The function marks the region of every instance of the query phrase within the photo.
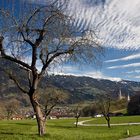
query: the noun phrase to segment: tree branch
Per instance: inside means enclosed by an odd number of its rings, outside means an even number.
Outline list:
[[[36,71],[35,64],[36,66],[37,56],[37,46],[33,43],[31,43],[33,42],[28,39],[26,39],[22,31],[20,31],[20,32],[22,36],[24,41],[31,45],[32,49],[32,60],[31,67],[32,71]]]
[[[28,93],[28,91],[23,88],[19,83],[17,79],[11,74],[9,74],[9,78],[14,81],[14,82],[20,90],[24,93]]]
[[[9,77],[10,79],[14,81],[14,82],[20,90],[24,93],[28,93],[27,89],[26,91],[25,88],[23,88],[19,82],[16,78],[17,77],[14,77],[12,73],[7,70],[6,70],[2,68],[0,68],[0,69],[6,73]]]
[[[33,86],[32,85],[31,79],[31,75],[30,71],[26,71],[28,72],[28,79],[29,87]]]
[[[25,38],[24,34],[20,29],[20,33],[24,41],[31,45],[33,48],[34,44],[33,45],[32,41],[30,41],[30,40]]]
[[[0,39],[0,47],[1,57],[5,59],[16,63],[17,64],[18,64],[26,68],[31,70],[31,68],[28,64],[23,62],[24,61],[18,60],[18,59],[14,57],[14,58],[11,56],[6,54],[4,50],[3,46],[2,42],[3,44],[4,37],[1,36]]]
[[[48,106],[46,104],[45,109],[45,115],[48,116],[52,110],[56,105],[57,104],[53,104],[48,110]]]
[[[69,54],[73,51],[75,50],[73,49],[68,50],[63,52],[57,52],[47,61],[45,65],[43,65],[42,69],[39,75],[39,78],[42,76],[46,69],[53,60],[61,55],[68,54]]]

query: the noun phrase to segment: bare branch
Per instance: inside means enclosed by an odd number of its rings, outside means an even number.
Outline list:
[[[32,82],[31,77],[31,72],[30,71],[26,71],[28,72],[28,77],[29,87],[33,86],[32,85],[32,83],[31,80]]]
[[[48,110],[48,105],[45,106],[45,115],[48,116],[52,110],[56,105],[57,104],[53,104]]]
[[[17,78],[15,78],[10,72],[9,74],[9,78],[14,81],[14,82],[20,90],[24,93],[28,93],[28,91],[24,89],[18,81]]]
[[[61,55],[68,54],[73,50],[69,50],[67,51],[61,52],[57,52],[44,64],[46,65],[43,65],[42,69],[39,75],[40,79],[44,73],[46,69],[53,60]]]
[[[18,23],[16,19],[12,14],[11,16],[11,13],[5,10],[1,9],[0,8],[0,12],[6,17],[9,17],[11,20],[12,18],[12,20],[14,23],[16,27],[18,27]]]
[[[25,37],[22,31],[21,32],[21,28],[20,31],[19,31],[21,35],[22,36],[24,41],[31,45],[32,47],[35,46],[32,42],[32,41],[26,38]]]
[[[22,86],[21,85],[17,79],[14,75],[12,75],[14,74],[9,71],[2,68],[0,68],[0,69],[6,73],[13,82],[14,80],[14,82],[20,90],[24,93],[28,93],[27,89],[26,91],[25,88]]]
[[[24,67],[26,67],[26,68],[31,70],[31,67],[27,64],[22,61],[19,60],[10,56],[3,53],[2,52],[1,50],[1,54],[2,58],[4,58],[11,61],[16,63]]]
[[[4,48],[3,47],[3,43],[2,45],[4,38],[2,35],[0,38],[0,47],[1,57],[16,63],[26,68],[31,70],[31,67],[27,64],[22,61],[17,59],[18,58],[14,58],[9,55],[6,54]]]

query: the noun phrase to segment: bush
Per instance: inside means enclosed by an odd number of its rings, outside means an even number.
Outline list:
[[[94,116],[95,115],[97,111],[95,107],[96,106],[90,105],[92,106],[87,106],[82,109],[81,114],[83,117]]]
[[[136,94],[138,95],[133,96],[128,104],[127,111],[128,115],[140,115],[140,94]]]

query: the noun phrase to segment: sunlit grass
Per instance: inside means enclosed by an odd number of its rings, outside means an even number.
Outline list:
[[[111,120],[109,121],[114,124],[114,123],[118,124],[119,123],[131,123],[140,122],[140,116],[124,116],[120,117],[110,117]],[[103,117],[99,118],[94,118],[90,120],[92,121],[86,122],[84,123],[88,124],[105,124],[106,122],[105,118]]]
[[[47,134],[43,137],[40,138],[37,134],[37,130],[36,121],[34,120],[11,121],[0,121],[0,140],[117,140],[121,138],[127,137],[127,133],[126,132],[128,128],[130,132],[130,136],[140,134],[140,125],[138,126],[115,126],[110,129],[109,129],[106,127],[88,127],[80,126],[77,128],[75,128],[74,121],[75,123],[75,119],[60,119],[56,120],[49,120],[47,123]],[[90,118],[83,118],[79,120],[85,120]]]

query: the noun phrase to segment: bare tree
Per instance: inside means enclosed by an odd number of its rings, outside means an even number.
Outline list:
[[[6,115],[8,120],[11,119],[12,115],[14,115],[18,113],[19,111],[20,105],[19,101],[15,100],[17,99],[13,99],[11,100],[6,103],[5,104],[5,110],[7,115]]]
[[[0,120],[5,118],[6,111],[4,105],[3,106],[4,102],[2,100],[0,103]]]
[[[77,129],[78,125],[79,119],[81,115],[81,110],[82,112],[81,107],[81,103],[80,103],[78,104],[77,104],[75,108],[73,110],[76,120],[75,125]]]
[[[102,49],[96,39],[94,32],[90,30],[80,30],[75,27],[73,23],[73,19],[65,15],[61,7],[57,7],[52,4],[47,6],[39,7],[35,7],[27,12],[23,13],[23,16],[18,16],[18,18],[13,15],[8,11],[0,9],[0,16],[3,20],[3,24],[0,23],[0,35],[1,33],[0,40],[0,58],[6,60],[13,64],[15,64],[18,68],[26,73],[25,77],[20,77],[14,72],[10,66],[7,72],[9,76],[15,83],[20,90],[24,93],[28,95],[34,111],[36,116],[38,126],[38,130],[40,137],[46,133],[45,126],[46,120],[44,116],[45,113],[43,111],[37,97],[37,91],[39,87],[39,83],[48,70],[54,66],[54,64],[58,64],[67,60],[73,60],[77,62],[85,62],[93,60],[96,60],[96,56],[100,53]],[[26,84],[21,84],[23,79]]]
[[[105,119],[107,122],[108,128],[111,128],[110,123],[110,112],[111,98],[110,96],[102,96],[104,97],[99,97],[99,102],[97,104],[99,108],[99,109],[103,115]]]
[[[48,119],[47,118],[51,112],[53,108],[57,105],[62,105],[62,104],[64,105],[67,101],[69,97],[67,92],[61,89],[53,87],[48,87],[50,88],[46,88],[46,89],[41,91],[40,93],[39,91],[39,100],[42,105],[42,111],[43,109],[45,113],[44,117],[47,117],[44,119]]]

